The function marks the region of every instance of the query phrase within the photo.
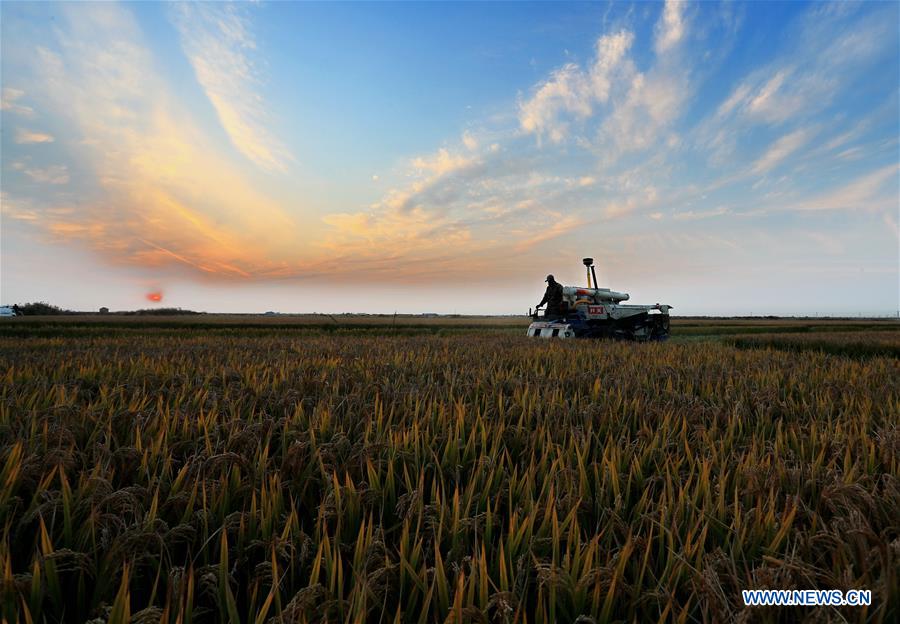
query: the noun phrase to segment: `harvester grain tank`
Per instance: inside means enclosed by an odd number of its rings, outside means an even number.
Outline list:
[[[583,262],[587,270],[588,287],[563,286],[563,301],[559,311],[539,318],[537,309],[532,315],[533,322],[528,327],[527,336],[545,338],[608,338],[641,341],[661,341],[668,338],[670,323],[669,311],[673,306],[663,304],[645,305],[622,304],[629,299],[629,294],[598,287],[597,280],[592,258],[584,258]]]

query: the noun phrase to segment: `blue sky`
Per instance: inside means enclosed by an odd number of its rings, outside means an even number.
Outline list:
[[[898,220],[899,55],[897,3],[440,3],[66,4],[5,2],[2,10],[2,187],[0,301],[8,303],[42,299],[76,309],[147,307],[146,293],[163,292],[162,304],[213,311],[327,311],[509,313],[522,311],[539,300],[547,271],[570,283],[582,281],[581,256],[595,257],[603,284],[632,293],[633,302],[668,302],[681,314],[894,314],[900,306]]]

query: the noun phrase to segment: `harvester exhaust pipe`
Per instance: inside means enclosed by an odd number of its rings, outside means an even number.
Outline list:
[[[593,258],[583,258],[583,262],[587,269],[588,288],[595,288],[599,288],[598,282],[596,276],[595,268],[593,265]],[[593,287],[591,285],[591,278],[593,274]]]

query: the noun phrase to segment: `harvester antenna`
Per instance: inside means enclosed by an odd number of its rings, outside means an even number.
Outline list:
[[[591,283],[591,276],[593,269],[593,258],[583,258],[583,263],[587,269],[587,276],[588,288],[592,288]],[[595,274],[594,275],[594,282],[593,289],[598,287]]]
[[[593,262],[593,258],[583,258],[583,263],[587,268],[588,276],[588,288],[591,288],[591,277],[593,274],[593,288],[599,288],[599,284],[597,280],[595,269]]]

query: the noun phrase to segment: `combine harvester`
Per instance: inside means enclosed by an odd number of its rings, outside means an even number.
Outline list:
[[[533,322],[528,327],[526,336],[545,338],[607,338],[640,341],[662,341],[668,339],[670,323],[669,310],[674,306],[657,304],[653,305],[621,305],[630,298],[628,294],[597,287],[597,281],[592,258],[584,258],[583,262],[587,269],[588,288],[563,286],[563,301],[559,312],[545,316],[539,321],[537,308],[532,315]]]

